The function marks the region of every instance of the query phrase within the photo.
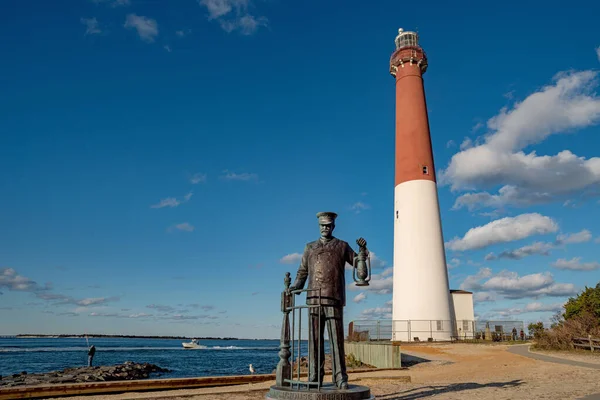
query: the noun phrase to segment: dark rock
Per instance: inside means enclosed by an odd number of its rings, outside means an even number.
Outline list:
[[[7,377],[0,377],[0,388],[24,385],[37,385],[63,383],[92,382],[103,381],[131,380],[146,379],[153,373],[163,373],[171,371],[148,363],[138,364],[128,361],[120,365],[71,368],[67,368],[61,371],[53,371],[41,374],[28,374],[24,372]]]

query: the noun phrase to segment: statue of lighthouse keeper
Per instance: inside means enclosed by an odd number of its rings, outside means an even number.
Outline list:
[[[362,238],[357,240],[359,251],[358,256],[347,242],[335,238],[332,234],[335,227],[335,220],[338,214],[331,212],[321,212],[317,214],[321,237],[317,240],[306,244],[294,284],[289,289],[290,291],[303,289],[308,277],[308,289],[321,289],[321,308],[310,308],[309,329],[310,350],[309,381],[322,384],[324,375],[324,328],[327,323],[332,363],[332,374],[333,381],[339,389],[348,389],[348,378],[345,361],[343,311],[346,297],[345,272],[346,263],[352,265],[358,272],[359,277],[358,286],[367,286],[369,281],[364,279],[367,275],[367,269],[365,261],[368,257],[367,242]],[[310,290],[307,294],[307,305],[317,305],[319,300],[318,292]]]

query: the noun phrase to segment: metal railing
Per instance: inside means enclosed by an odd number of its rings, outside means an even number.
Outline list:
[[[487,340],[513,340],[513,327],[517,333],[517,339],[524,330],[523,321],[486,321],[464,320],[354,320],[349,323],[347,339],[351,341],[381,341],[385,340],[402,341],[439,341],[485,339],[486,327],[490,336]]]
[[[292,312],[291,347],[292,367],[295,361],[297,372],[297,379],[293,379],[294,372],[294,368],[291,368],[290,379],[283,379],[294,389],[295,384],[298,391],[304,385],[308,390],[312,386],[316,386],[317,390],[320,390],[321,384],[320,376],[321,360],[321,354],[320,350],[322,337],[319,335],[317,343],[317,361],[315,373],[317,377],[317,382],[310,382],[310,372],[312,350],[313,342],[311,338],[312,327],[309,324],[307,370],[307,381],[301,381],[301,364],[302,318],[302,310],[307,309],[307,318],[308,324],[312,323],[311,318],[311,310],[316,309],[318,318],[318,332],[321,332],[321,289],[302,289],[290,291],[291,299],[291,305],[286,309]],[[315,305],[295,305],[295,296],[301,293],[306,293],[309,297],[309,292],[317,292],[316,298],[319,302]],[[295,335],[295,325],[296,315],[298,315],[297,357],[294,357]]]
[[[318,323],[318,329],[317,334],[321,332],[321,315],[322,311],[321,298],[321,289],[309,289],[289,290],[290,281],[289,273],[286,273],[285,288],[281,295],[281,308],[283,315],[280,349],[279,355],[280,359],[276,371],[276,385],[280,387],[289,387],[294,390],[308,390],[312,388],[321,389],[321,364],[322,360],[321,347],[323,338],[319,334],[316,343],[311,340],[315,330],[312,325],[311,314],[317,313]],[[301,380],[302,372],[302,312],[307,309],[307,318],[309,327],[308,334],[308,349],[306,381]],[[314,298],[318,304],[310,304],[296,305],[295,296],[301,293],[306,293],[308,298]],[[317,348],[317,358],[313,374],[317,377],[316,382],[311,382],[311,364],[314,364],[313,356],[315,344]],[[292,314],[290,331],[290,313]]]

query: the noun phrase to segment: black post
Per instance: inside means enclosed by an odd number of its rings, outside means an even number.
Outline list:
[[[289,294],[288,291],[291,281],[290,274],[291,273],[287,272],[284,281],[285,289],[282,293],[281,307],[283,314],[283,318],[280,342],[280,349],[279,354],[280,360],[277,366],[276,373],[276,385],[280,387],[285,386],[290,386],[290,382],[285,382],[285,379],[291,376],[291,367],[289,359],[291,355],[290,348],[290,336],[289,317],[291,302],[291,297],[294,294]]]

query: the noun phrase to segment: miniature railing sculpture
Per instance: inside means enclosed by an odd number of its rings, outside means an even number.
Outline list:
[[[321,289],[311,289],[289,290],[291,280],[289,271],[287,272],[284,280],[285,288],[281,296],[281,308],[283,315],[279,355],[280,359],[277,366],[276,373],[276,385],[282,387],[289,387],[300,391],[302,385],[307,390],[314,386],[319,391],[321,387],[320,377],[321,359],[321,352],[317,350],[318,358],[316,365],[316,370],[313,375],[317,377],[317,382],[310,382],[311,350],[312,342],[309,336],[308,345],[308,368],[306,381],[301,381],[301,355],[302,325],[302,310],[307,308],[308,314],[308,323],[310,324],[310,314],[316,310],[318,316],[321,314]],[[303,292],[310,293],[316,293],[315,297],[319,300],[317,305],[295,305],[295,296]],[[297,341],[297,357],[294,357],[296,337],[296,314],[298,314]],[[296,366],[296,379],[294,379],[294,370],[292,366],[295,360]],[[321,330],[321,318],[318,318],[319,322],[319,333]],[[321,338],[319,337],[318,343],[319,349],[321,346]],[[291,329],[290,328],[290,312],[292,314]]]

